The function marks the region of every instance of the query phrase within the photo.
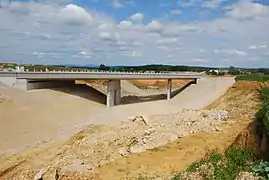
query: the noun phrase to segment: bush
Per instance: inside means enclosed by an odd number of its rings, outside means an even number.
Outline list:
[[[257,165],[252,167],[252,171],[256,174],[255,175],[262,177],[266,179],[269,179],[269,162],[262,161]]]
[[[269,136],[269,87],[264,87],[259,90],[261,101],[262,99],[262,103],[256,115],[257,120],[261,122],[262,122],[263,125],[265,130]]]

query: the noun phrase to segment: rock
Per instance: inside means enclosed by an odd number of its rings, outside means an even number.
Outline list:
[[[155,132],[156,130],[154,128],[150,128],[144,131],[144,135],[148,136]]]
[[[128,117],[128,121],[134,122],[136,118],[136,116],[130,116],[132,117]]]
[[[123,148],[118,149],[118,153],[122,156],[126,156],[130,154],[129,153],[125,147],[121,147]]]
[[[34,180],[42,180],[43,178],[43,174],[47,171],[44,169],[40,169],[42,170],[39,170],[37,174],[34,176]]]
[[[60,170],[61,173],[59,174],[66,174],[64,173],[74,172],[85,173],[90,171],[91,169],[92,171],[92,167],[88,165],[84,165],[76,163],[69,165],[62,168]]]
[[[240,172],[236,179],[237,180],[259,180],[260,178],[259,177],[255,177],[252,173],[248,172]]]
[[[139,153],[143,152],[147,150],[147,148],[141,145],[142,146],[136,145],[130,147],[130,152],[133,153]]]
[[[179,137],[177,136],[179,135],[171,134],[170,136],[170,140],[168,141],[172,142],[176,141]]]
[[[130,117],[130,121],[131,120],[134,122],[142,122],[146,125],[148,125],[148,121],[147,118],[144,117],[140,115],[134,117]]]
[[[181,132],[178,136],[178,138],[180,138],[188,136],[190,133],[186,132]]]

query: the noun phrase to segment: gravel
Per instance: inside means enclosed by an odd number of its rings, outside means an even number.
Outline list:
[[[219,124],[226,121],[228,117],[228,112],[220,110],[197,110],[191,109],[189,110],[181,110],[177,113],[168,115],[156,115],[149,117],[145,117],[142,115],[133,116],[122,122],[117,125],[103,127],[96,132],[92,133],[84,133],[82,138],[78,138],[70,145],[66,146],[66,147],[53,162],[45,165],[50,167],[50,172],[54,172],[58,167],[71,171],[78,172],[81,168],[82,174],[87,168],[87,172],[94,172],[94,169],[110,162],[114,161],[119,158],[125,157],[131,154],[143,152],[147,150],[156,148],[177,140],[188,135],[199,132],[217,131]],[[91,167],[90,169],[86,167]]]

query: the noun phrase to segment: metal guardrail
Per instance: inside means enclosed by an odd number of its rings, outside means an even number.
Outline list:
[[[69,72],[55,71],[51,71],[49,72],[0,72],[0,77],[15,77],[19,79],[184,79],[182,78],[191,79],[197,79],[201,78],[202,74],[200,73],[195,74],[187,73],[141,73],[119,72],[87,72]]]

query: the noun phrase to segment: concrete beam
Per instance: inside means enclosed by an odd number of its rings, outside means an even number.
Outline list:
[[[112,107],[116,105],[119,105],[121,101],[121,87],[120,80],[109,80],[107,86],[107,107]]]
[[[74,85],[75,83],[75,81],[73,80],[42,80],[44,81],[36,80],[26,80],[28,81],[27,84],[27,90],[36,89],[51,88],[64,87],[62,86]]]
[[[172,79],[168,79],[167,90],[167,100],[170,100],[171,99],[172,89]]]

